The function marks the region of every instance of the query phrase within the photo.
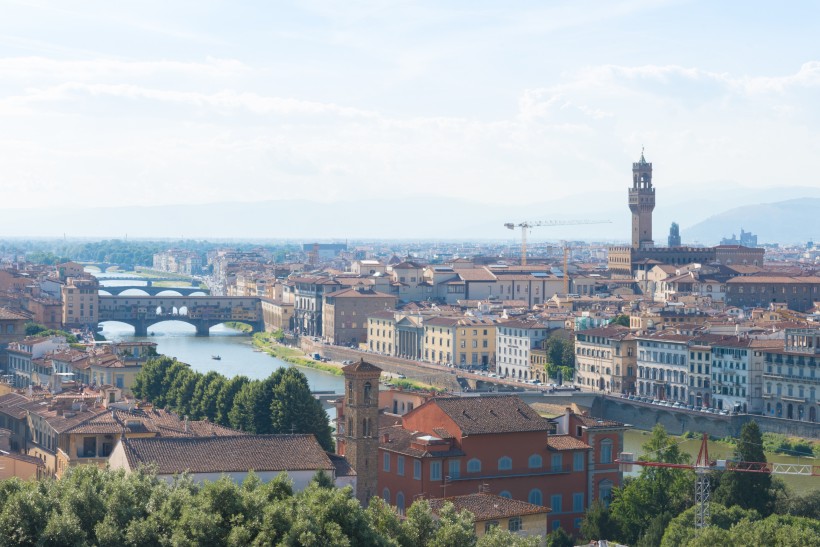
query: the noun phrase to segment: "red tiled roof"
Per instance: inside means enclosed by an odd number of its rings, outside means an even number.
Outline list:
[[[549,508],[488,493],[477,493],[445,498],[436,498],[428,500],[433,512],[439,512],[447,501],[452,503],[457,511],[467,510],[474,515],[476,521],[481,521],[527,515],[538,514],[551,512]]]
[[[425,404],[435,404],[453,420],[460,429],[463,435],[545,431],[550,430],[550,424],[517,396],[503,396],[499,397],[446,397],[436,398]]]
[[[133,469],[141,465],[156,464],[158,474],[166,475],[186,472],[197,473],[217,473],[257,471],[293,471],[334,470],[334,465],[313,435],[242,435],[221,437],[165,438],[151,438],[125,439],[121,441],[129,466]]]
[[[577,438],[569,435],[549,435],[547,439],[547,447],[551,450],[561,451],[570,450],[592,450],[591,446]]]

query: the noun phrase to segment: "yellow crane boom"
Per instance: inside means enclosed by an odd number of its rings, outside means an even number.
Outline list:
[[[512,231],[516,228],[520,228],[522,233],[521,256],[521,265],[526,265],[527,257],[527,234],[528,230],[534,227],[564,226],[571,225],[584,225],[609,223],[612,221],[606,220],[547,220],[543,221],[526,221],[519,223],[505,223],[504,226]]]

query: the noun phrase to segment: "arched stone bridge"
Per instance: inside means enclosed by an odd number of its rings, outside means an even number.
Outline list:
[[[196,287],[170,287],[154,286],[150,285],[106,286],[107,285],[100,286],[99,291],[103,291],[114,296],[118,295],[127,290],[138,290],[143,292],[147,296],[156,296],[163,292],[175,292],[180,296],[189,296],[195,293],[200,293],[205,296],[210,293],[210,289],[204,289]]]
[[[172,296],[115,296],[99,295],[98,322],[115,321],[133,325],[137,336],[146,336],[151,325],[170,320],[182,321],[194,325],[197,330],[197,335],[208,335],[210,328],[221,323],[235,321],[249,324],[256,331],[264,330],[260,299],[256,297]]]

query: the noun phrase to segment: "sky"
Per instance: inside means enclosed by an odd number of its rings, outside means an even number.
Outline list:
[[[363,198],[457,198],[488,204],[513,205],[563,199],[583,217],[583,197],[627,188],[642,149],[655,168],[655,186],[669,195],[699,194],[707,200],[717,186],[741,193],[787,185],[820,188],[820,41],[817,37],[820,6],[817,2],[614,1],[435,1],[347,0],[335,2],[166,1],[0,1],[0,208],[23,208],[185,204],[295,199],[348,202]]]

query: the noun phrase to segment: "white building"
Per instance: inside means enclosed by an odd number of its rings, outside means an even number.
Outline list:
[[[530,356],[532,349],[537,349],[543,340],[547,338],[548,330],[547,326],[540,322],[534,321],[511,320],[497,325],[496,336],[496,370],[501,377],[512,377],[525,380],[530,380]]]
[[[688,374],[689,370],[687,362],[689,344],[693,337],[685,335],[681,335],[671,332],[662,331],[637,337],[637,359],[638,377],[636,382],[638,395],[652,397],[656,399],[688,404],[689,384]]]

